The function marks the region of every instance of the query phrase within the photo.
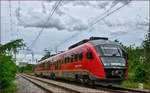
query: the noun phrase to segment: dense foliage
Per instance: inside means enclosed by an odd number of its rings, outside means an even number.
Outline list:
[[[28,64],[28,65],[24,67],[20,67],[20,72],[23,73],[33,73],[35,67],[36,66],[32,64]]]
[[[1,64],[1,84],[2,90],[0,91],[5,92],[12,91],[10,92],[15,91],[16,91],[16,87],[14,83],[13,82],[14,78],[15,80],[15,73],[17,72],[17,68],[15,64],[14,65],[14,61],[12,57],[10,56],[5,56],[4,55],[0,56],[0,58],[1,62],[0,60]]]
[[[150,43],[147,36],[146,38],[142,43],[140,47],[135,47],[131,46],[131,45],[127,47],[128,46],[125,46],[117,40],[115,40],[115,41],[120,43],[125,50],[127,51],[128,55],[128,61],[129,71],[128,69],[129,74],[128,79],[122,84],[129,87],[135,87],[137,88],[139,83],[143,83],[144,84],[144,88],[149,89],[150,89],[149,84],[150,68],[149,70],[150,62],[150,47],[149,45]]]
[[[15,40],[5,44],[6,45],[1,45],[1,52],[2,54],[6,54],[17,53],[18,51],[18,49],[20,49],[25,46],[25,43],[23,43],[23,39],[19,39]]]
[[[0,61],[1,72],[0,77],[1,85],[1,89],[0,91],[3,92],[13,92],[17,90],[17,88],[15,84],[14,82],[13,84],[13,81],[15,78],[16,73],[18,72],[18,68],[15,63],[15,59],[12,57],[12,53],[14,53],[18,52],[18,48],[21,48],[26,45],[24,44],[22,39],[18,39],[16,40],[15,40],[4,45],[2,45],[0,46],[1,50]]]
[[[52,56],[50,52],[50,50],[49,52],[46,48],[44,51],[45,51],[45,55],[38,61],[41,61],[48,58]]]

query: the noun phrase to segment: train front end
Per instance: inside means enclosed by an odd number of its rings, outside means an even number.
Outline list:
[[[94,46],[94,48],[95,48],[100,61],[103,65],[103,67],[105,75],[105,79],[99,81],[102,83],[109,84],[113,85],[111,84],[121,84],[126,78],[127,80],[128,74],[128,69],[127,54],[124,50],[118,43],[107,40],[93,40],[95,41],[91,42]]]

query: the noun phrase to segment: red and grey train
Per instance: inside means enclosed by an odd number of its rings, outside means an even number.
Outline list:
[[[83,83],[98,82],[104,84],[110,84],[108,85],[117,84],[121,84],[128,76],[128,65],[127,54],[125,51],[118,43],[108,40],[108,38],[104,38],[92,37],[89,39],[88,39],[81,41],[80,42],[69,47],[69,50],[66,51],[53,56],[42,61],[37,63],[35,69],[35,75],[39,76],[43,76],[51,78],[63,78],[68,79],[79,80],[83,82]]]

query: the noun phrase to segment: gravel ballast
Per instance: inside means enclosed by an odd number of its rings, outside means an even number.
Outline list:
[[[30,82],[18,75],[16,75],[16,79],[14,81],[17,85],[18,91],[16,92],[21,93],[44,93],[46,92],[42,90],[42,89]]]

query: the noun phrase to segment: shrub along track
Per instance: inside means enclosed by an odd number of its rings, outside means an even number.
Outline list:
[[[100,92],[111,93],[117,93],[115,92],[123,93],[127,92],[134,93],[132,92],[136,93],[140,93],[138,92],[145,93],[149,93],[149,91],[145,91],[136,89],[121,87],[114,87],[113,85],[113,87],[98,85],[90,86],[92,85],[86,85],[86,86],[82,84],[77,82],[73,82],[58,80],[53,80],[42,78],[36,77],[32,75],[28,75],[22,74],[24,75],[20,75],[26,77],[27,79],[27,77],[31,79],[31,78],[39,82],[45,83],[46,85],[46,87],[42,85],[41,83],[39,84],[43,86],[43,88],[46,88],[45,90],[48,90],[49,91],[49,89],[53,89],[50,92],[77,92],[75,93],[80,92],[98,92],[102,93]],[[58,91],[52,91],[54,90],[60,90]],[[62,89],[59,89],[60,87]],[[56,89],[57,87],[58,89]],[[47,87],[48,86],[50,87]]]

